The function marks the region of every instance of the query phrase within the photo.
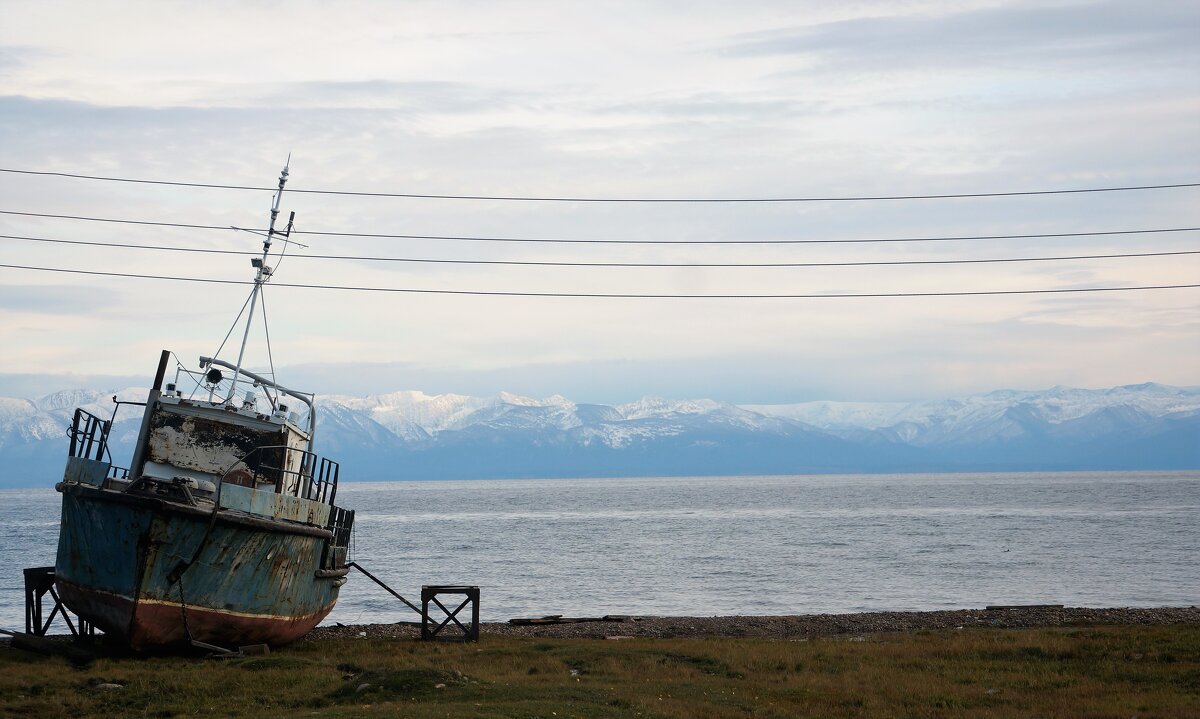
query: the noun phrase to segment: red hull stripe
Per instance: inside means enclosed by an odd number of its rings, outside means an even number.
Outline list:
[[[280,616],[244,613],[229,610],[187,605],[161,600],[145,599],[135,602],[127,597],[105,591],[85,588],[59,580],[64,599],[72,610],[86,618],[90,618],[105,631],[127,637],[132,648],[142,650],[187,643],[188,638],[216,645],[232,647],[262,643],[281,645],[297,640],[309,632],[333,609],[333,603],[313,613],[299,616]]]
[[[332,609],[331,605],[313,614],[302,617],[246,617],[209,609],[189,606],[185,609],[177,605],[139,603],[136,609],[129,643],[135,648],[147,648],[184,643],[190,638],[212,644],[234,648],[248,644],[264,643],[274,645],[282,645],[301,638],[320,622]]]

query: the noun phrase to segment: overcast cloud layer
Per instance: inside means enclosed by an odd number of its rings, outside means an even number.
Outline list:
[[[753,197],[923,194],[1180,183],[1200,181],[1200,6],[1193,2],[928,2],[564,3],[560,2],[4,3],[0,14],[0,166],[22,169],[259,186],[271,186],[290,151],[292,187],[444,194],[631,197]],[[762,404],[816,399],[913,400],[1007,387],[1104,386],[1150,381],[1200,385],[1200,290],[959,298],[752,300],[561,299],[333,292],[278,287],[266,293],[275,360],[284,380],[330,394],[402,389],[488,394],[501,390],[615,404],[648,393]],[[303,236],[278,269],[280,282],[458,290],[721,294],[923,292],[1197,284],[1198,256],[963,265],[823,268],[572,268],[451,265],[305,259],[305,254],[457,259],[647,262],[820,262],[1013,257],[1195,250],[1200,232],[1105,237],[884,244],[699,246],[522,244]],[[767,240],[1027,234],[1199,226],[1200,189],[1145,192],[870,203],[682,204],[511,203],[284,195],[300,230],[455,236],[654,240]],[[187,360],[215,351],[245,299],[248,288],[92,277],[0,268],[0,350],[3,394],[54,386],[60,375],[119,378],[149,375],[160,347]],[[244,227],[264,227],[270,194],[0,174],[0,210]],[[124,250],[0,239],[3,264],[249,280],[246,257]],[[253,251],[259,240],[250,234],[0,215],[0,235]],[[256,368],[269,364],[259,333],[248,354]]]

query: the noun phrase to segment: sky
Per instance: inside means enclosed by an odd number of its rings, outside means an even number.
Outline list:
[[[272,187],[290,153],[289,188],[419,194],[618,198],[762,198],[947,194],[1200,183],[1200,6],[1194,2],[1018,1],[708,2],[71,2],[0,2],[0,165],[6,169],[257,187]],[[271,353],[256,322],[247,351],[248,364],[317,394],[363,394],[415,389],[431,393],[563,395],[580,402],[619,403],[647,395],[757,403],[930,400],[1001,388],[1099,387],[1146,382],[1200,385],[1200,289],[954,297],[762,299],[563,298],[357,292],[267,286]],[[602,203],[427,199],[284,193],[281,208],[300,232],[628,240],[636,244],[520,243],[299,235],[275,270],[278,283],[443,290],[641,294],[842,294],[1091,288],[1200,284],[1200,255],[994,263],[831,267],[554,267],[315,259],[304,255],[587,263],[817,263],[1015,258],[1198,251],[1199,232],[947,242],[760,244],[764,241],[1043,234],[1200,226],[1200,187],[1122,192],[863,202],[743,203]],[[62,387],[147,385],[160,349],[169,347],[187,366],[218,349],[248,295],[249,287],[0,268],[0,395],[30,397]],[[265,228],[271,193],[0,173],[0,210],[224,227]],[[3,265],[245,281],[252,277],[248,256],[125,249],[0,238]],[[0,235],[254,252],[261,238],[246,232],[0,215]],[[645,244],[718,239],[742,245]]]

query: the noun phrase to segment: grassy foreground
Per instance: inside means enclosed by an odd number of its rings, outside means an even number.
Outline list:
[[[353,717],[717,717],[1195,717],[1200,716],[1200,625],[1012,630],[946,630],[791,641],[747,639],[659,639],[593,640],[484,637],[480,644],[427,644],[409,640],[343,640],[299,643],[264,657],[220,661],[182,658],[102,658],[81,669],[63,659],[0,647],[0,717],[114,716]]]

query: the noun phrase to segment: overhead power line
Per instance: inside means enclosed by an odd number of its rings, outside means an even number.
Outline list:
[[[1200,182],[1186,183],[989,192],[951,193],[911,195],[794,196],[790,197],[688,198],[532,196],[519,196],[382,192],[311,189],[288,189],[289,193],[391,198],[457,200],[540,202],[613,203],[773,203],[840,202],[921,200],[1053,195],[1151,190],[1200,187]],[[213,189],[276,192],[277,187],[156,180],[71,173],[0,168],[0,172],[16,174],[127,183]]]
[[[225,231],[243,229],[253,232],[266,232],[266,229],[248,228],[240,228],[232,226],[225,226],[171,222],[167,222],[106,218],[60,214],[38,213],[4,210],[0,210],[0,214],[51,219],[61,219],[96,222],[150,226],[197,229],[221,230]]]
[[[1162,257],[1200,254],[1200,249],[1156,252],[1002,258],[978,258],[956,259],[820,262],[732,263],[707,263],[685,262],[663,263],[541,261],[529,260],[486,260],[340,255],[289,255],[300,259],[467,265],[631,268],[782,268],[937,265],[1006,263]],[[159,245],[146,245],[7,235],[0,235],[0,239],[79,246],[208,254],[259,256],[259,252]]]
[[[1185,289],[1200,288],[1200,284],[1156,285],[1148,286],[1059,288],[1024,290],[985,290],[949,292],[897,292],[806,294],[666,294],[544,292],[464,290],[283,283],[270,283],[276,287],[344,291],[446,295],[495,296],[551,298],[654,299],[838,299],[861,298],[942,297],[1060,294]],[[113,272],[5,264],[0,264],[0,268],[109,277],[231,285],[249,285],[254,283],[249,281]]]
[[[444,241],[515,243],[608,244],[633,245],[731,245],[853,244],[919,242],[941,242],[1063,238],[1174,233],[1200,231],[1200,226],[1185,227],[1025,234],[943,236],[918,236],[887,238],[782,239],[766,240],[755,239],[739,240],[653,240],[509,237],[452,235],[431,235],[293,230],[292,235],[302,235],[378,239],[408,239]],[[147,226],[230,231],[266,232],[265,229],[231,226],[137,220],[71,215],[0,210],[0,214],[18,216]]]
[[[379,234],[306,231],[294,231],[294,234],[303,234],[317,236],[353,237],[380,239],[418,239],[422,240],[513,243],[609,244],[633,245],[775,245],[818,244],[859,244],[915,242],[940,242],[1029,239],[1186,232],[1200,230],[1199,227],[1110,231],[962,236],[935,236],[888,238],[863,238],[750,240],[631,240],[609,239],[526,238],[504,237],[424,235]]]

